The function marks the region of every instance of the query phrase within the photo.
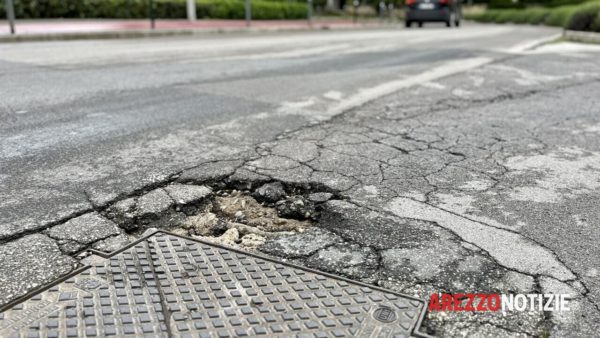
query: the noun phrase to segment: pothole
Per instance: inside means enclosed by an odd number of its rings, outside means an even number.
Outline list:
[[[139,238],[144,237],[160,229],[180,235],[251,251],[255,250],[269,240],[276,237],[301,233],[314,226],[319,214],[321,204],[335,198],[333,193],[322,191],[314,191],[297,187],[287,187],[279,182],[269,182],[253,189],[238,189],[217,184],[212,186],[176,183],[149,191],[139,196],[128,198],[115,203],[102,212],[103,216],[114,222],[123,230],[123,234],[102,239],[92,244],[91,248],[107,253],[118,249]]]
[[[205,209],[198,213],[187,217],[180,226],[170,230],[175,233],[231,246],[240,246],[248,248],[254,248],[264,243],[267,239],[280,235],[302,232],[312,225],[312,220],[316,216],[313,203],[301,196],[282,197],[283,199],[274,203],[261,203],[251,196],[249,191],[228,190],[221,190],[216,193],[214,198],[207,205]],[[293,216],[297,218],[288,218],[282,216]]]

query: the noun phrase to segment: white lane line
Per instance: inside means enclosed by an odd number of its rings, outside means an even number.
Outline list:
[[[401,217],[424,220],[436,223],[440,226],[453,232],[465,241],[473,244],[486,251],[503,266],[521,272],[532,275],[540,274],[550,276],[562,281],[570,280],[575,278],[574,274],[566,267],[547,249],[517,233],[498,228],[474,221],[467,218],[433,206],[406,198],[395,198],[387,205],[386,209]]]
[[[312,120],[323,121],[329,119],[336,115],[365,104],[376,99],[413,86],[431,83],[438,79],[468,71],[483,66],[495,60],[491,57],[473,57],[471,58],[454,60],[447,62],[416,75],[396,80],[385,82],[372,87],[364,88],[359,89],[356,93],[347,95],[345,99],[339,102],[329,105],[324,109],[317,109],[316,104],[311,107],[305,106],[306,110],[289,111],[289,101],[287,106],[282,106],[279,113],[298,114],[309,116]],[[532,40],[518,44],[503,51],[505,52],[514,53],[522,53],[546,42],[556,39],[558,35],[555,34],[539,39]]]
[[[381,97],[415,85],[431,82],[437,79],[460,73],[469,70],[480,67],[493,61],[493,58],[483,57],[470,58],[450,61],[419,74],[402,79],[382,83],[373,87],[359,89],[357,93],[351,95],[346,99],[341,102],[330,107],[324,117],[331,117],[348,110],[362,105],[368,102]]]

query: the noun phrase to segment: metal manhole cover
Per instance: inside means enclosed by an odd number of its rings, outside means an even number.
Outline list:
[[[423,319],[425,305],[423,301],[314,271],[272,261],[265,258],[166,233],[159,232],[104,260],[67,277],[57,284],[7,309],[0,314],[0,337],[104,337],[108,336],[155,337],[232,337],[265,335],[271,337],[402,337],[419,335],[415,330]]]

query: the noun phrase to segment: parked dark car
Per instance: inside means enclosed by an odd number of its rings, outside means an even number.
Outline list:
[[[424,22],[445,22],[448,28],[453,24],[458,27],[462,18],[462,11],[461,0],[406,0],[405,9],[405,26],[410,28],[413,23],[417,23],[420,28]]]

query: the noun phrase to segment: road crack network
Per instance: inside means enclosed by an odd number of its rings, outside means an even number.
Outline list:
[[[565,289],[576,292],[577,316],[591,309],[600,317],[600,296],[591,292],[594,287],[568,255],[536,230],[538,210],[555,206],[515,199],[517,187],[532,187],[542,191],[538,183],[548,172],[511,166],[509,160],[550,155],[566,147],[583,147],[582,142],[570,134],[573,130],[563,116],[543,116],[537,98],[559,92],[555,104],[561,110],[559,99],[571,97],[582,88],[597,87],[600,80],[596,74],[561,77],[560,83],[545,79],[526,86],[515,86],[515,76],[504,74],[494,67],[497,63],[439,79],[440,91],[416,85],[340,113],[331,119],[275,135],[270,141],[252,144],[246,149],[194,165],[126,193],[99,200],[91,191],[83,191],[90,206],[29,230],[20,230],[1,239],[3,246],[40,232],[48,236],[65,256],[73,256],[85,249],[115,249],[158,228],[274,255],[304,265],[425,298],[433,293],[467,291],[510,293],[551,293]],[[443,315],[431,314],[424,325],[431,333],[452,336],[463,330],[477,336],[539,336],[556,329],[572,329],[573,318],[556,318],[546,313],[500,315],[481,313]],[[454,87],[471,73],[486,79],[485,85],[463,88],[474,97],[460,97],[443,88]],[[563,132],[571,144],[557,144],[555,134]],[[590,119],[591,112],[571,112],[575,119]],[[168,330],[169,313],[157,280]],[[502,60],[517,67],[527,56]],[[84,220],[89,226],[85,234],[76,231]],[[151,247],[145,251],[153,265]],[[562,205],[572,207],[567,197]],[[518,209],[524,202],[530,209]],[[570,154],[564,161],[575,161]],[[219,136],[224,145],[227,137]]]

